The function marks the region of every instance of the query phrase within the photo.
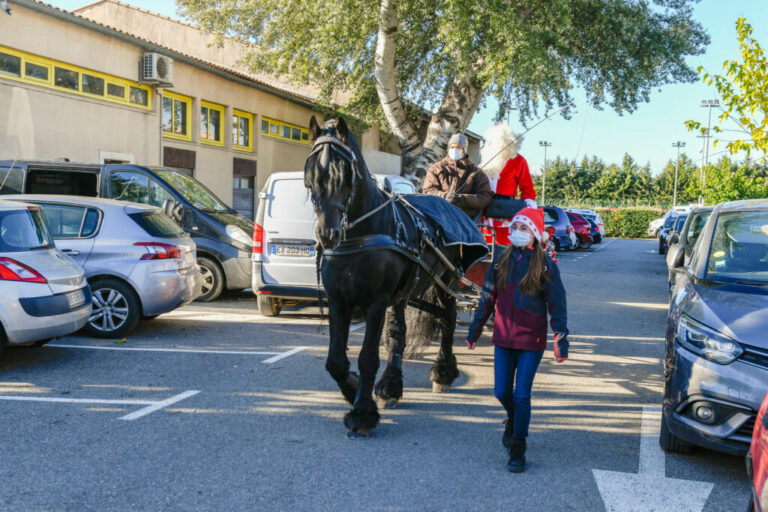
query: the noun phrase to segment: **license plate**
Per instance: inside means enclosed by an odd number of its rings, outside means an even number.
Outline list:
[[[82,290],[77,290],[66,295],[70,308],[75,308],[84,304],[85,302],[85,296]]]
[[[283,245],[272,245],[272,254],[277,256],[302,257],[309,257],[314,256],[315,251],[313,246],[305,246]]]

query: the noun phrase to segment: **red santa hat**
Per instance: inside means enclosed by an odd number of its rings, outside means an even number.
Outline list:
[[[517,213],[512,219],[512,223],[516,222],[520,222],[529,227],[535,239],[542,243],[546,242],[548,238],[548,234],[545,229],[545,225],[543,213],[542,209],[524,208]]]

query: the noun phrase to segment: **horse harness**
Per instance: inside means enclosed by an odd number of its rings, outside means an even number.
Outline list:
[[[422,214],[398,193],[392,193],[382,190],[388,199],[351,222],[348,218],[348,210],[357,191],[358,181],[363,179],[359,161],[352,148],[336,137],[324,134],[315,141],[311,155],[319,152],[327,145],[336,154],[352,165],[352,190],[347,199],[345,204],[335,201],[330,204],[342,213],[341,227],[342,231],[341,242],[335,249],[323,249],[318,242],[318,257],[316,261],[318,269],[323,256],[343,256],[384,249],[395,251],[418,265],[444,291],[458,300],[463,300],[437,275],[438,270],[436,265],[431,267],[424,261],[423,256],[426,249],[433,251],[441,262],[452,272],[457,279],[463,279],[463,273],[454,266],[436,246],[433,242],[428,224]],[[388,207],[391,206],[395,225],[395,236],[380,234],[367,235],[347,239],[347,232],[365,220]],[[396,301],[408,298],[411,306],[433,313],[439,308],[420,299],[407,297],[419,282],[419,273],[416,267]],[[402,211],[406,212],[418,234],[419,240],[418,248],[408,242],[405,223],[397,206],[399,202],[402,206]]]

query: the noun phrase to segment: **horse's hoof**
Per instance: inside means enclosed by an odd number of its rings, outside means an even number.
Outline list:
[[[399,403],[399,400],[394,398],[390,398],[386,400],[385,399],[383,406],[383,408],[388,409],[392,409],[396,408]]]
[[[347,430],[346,435],[346,439],[357,440],[362,440],[367,439],[370,435],[370,429],[358,429],[357,431]]]
[[[450,385],[433,382],[432,385],[432,391],[436,393],[442,393],[447,391],[450,389]]]

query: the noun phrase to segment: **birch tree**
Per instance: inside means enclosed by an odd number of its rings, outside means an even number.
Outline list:
[[[643,102],[647,102],[653,89],[669,83],[694,81],[698,75],[684,62],[687,56],[702,54],[710,39],[692,16],[692,0],[181,0],[176,0],[180,14],[208,31],[253,42],[254,50],[246,62],[255,71],[284,75],[296,83],[316,85],[321,91],[320,99],[328,108],[370,124],[378,123],[393,133],[403,154],[403,174],[419,182],[430,164],[444,156],[450,135],[466,130],[475,112],[490,96],[498,100],[498,119],[515,107],[522,122],[571,103],[573,95],[583,96],[595,108],[608,107],[620,113],[631,113]],[[339,106],[332,101],[340,90],[350,99]],[[573,105],[562,111],[565,117],[572,115]],[[422,126],[426,110],[429,114],[425,131]]]

